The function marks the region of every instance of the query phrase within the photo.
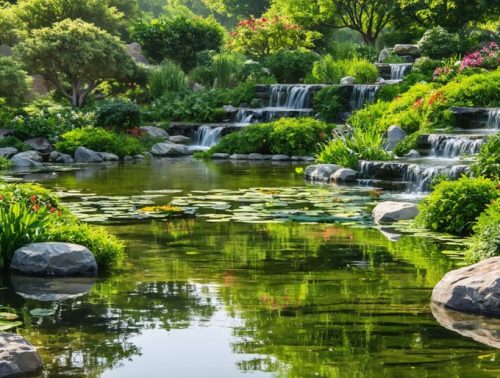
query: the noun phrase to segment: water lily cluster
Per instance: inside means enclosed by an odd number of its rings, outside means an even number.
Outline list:
[[[183,209],[182,208],[170,205],[164,205],[160,206],[152,206],[141,208],[141,211],[145,213],[151,213],[165,215],[178,215],[183,213]]]

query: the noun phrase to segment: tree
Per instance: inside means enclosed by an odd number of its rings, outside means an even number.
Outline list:
[[[0,57],[0,98],[3,98],[6,104],[12,106],[16,106],[23,102],[29,89],[28,86],[29,79],[25,71],[22,70],[21,65],[11,58],[5,57]]]
[[[14,8],[17,18],[22,22],[24,27],[28,32],[37,29],[48,27],[57,22],[67,19],[80,19],[86,22],[91,23],[102,29],[114,34],[118,33],[124,29],[124,14],[111,4],[127,3],[125,1],[111,0],[87,0],[83,1],[79,0],[21,0]]]
[[[89,23],[79,20],[67,20],[56,23],[51,27],[33,30],[31,36],[16,47],[16,52],[31,72],[42,74],[57,87],[62,94],[69,99],[74,107],[83,105],[88,95],[104,80],[124,78],[133,72],[135,64],[125,51],[124,47],[117,38]]]
[[[203,0],[207,7],[218,13],[223,15],[236,17],[241,18],[246,18],[250,16],[259,16],[263,14],[269,6],[270,2],[269,0],[254,0],[250,1],[232,0]]]
[[[398,7],[397,0],[273,0],[271,11],[272,14],[281,13],[289,16],[301,24],[310,27],[321,29],[325,27],[336,28],[348,28],[360,33],[365,43],[372,45],[375,43],[382,30],[388,26],[396,17]]]

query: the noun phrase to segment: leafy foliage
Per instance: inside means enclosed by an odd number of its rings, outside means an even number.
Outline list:
[[[480,215],[476,224],[473,229],[475,234],[473,235],[471,244],[466,253],[466,258],[468,262],[472,263],[495,256],[500,255],[500,200],[496,200]]]
[[[417,218],[418,223],[434,231],[446,232],[459,235],[467,235],[471,234],[473,226],[477,218],[486,208],[489,204],[499,196],[499,193],[494,182],[484,178],[473,178],[463,177],[455,181],[443,181],[436,186],[434,192],[422,201],[419,206],[420,213]]]
[[[314,62],[319,59],[319,55],[313,52],[305,50],[282,50],[271,55],[265,59],[265,64],[275,78],[276,77],[279,83],[301,83],[312,70]]]
[[[141,119],[141,112],[139,106],[130,101],[120,100],[113,100],[107,101],[99,105],[96,111],[96,124],[99,126],[111,128],[117,130],[126,131],[134,127],[139,126]]]
[[[24,102],[29,89],[28,85],[29,83],[29,79],[26,72],[22,70],[21,65],[11,58],[5,57],[0,57],[0,97],[4,99],[6,104],[12,106],[18,105]]]
[[[157,62],[161,62],[167,58],[179,64],[183,70],[188,71],[194,67],[197,53],[206,50],[212,50],[219,51],[224,41],[224,29],[212,18],[191,17],[180,16],[173,18],[164,18],[154,19],[149,22],[142,21],[135,25],[132,32],[133,36],[142,46],[147,55]]]
[[[495,133],[497,134],[491,136],[486,143],[482,145],[479,153],[472,167],[474,174],[478,176],[484,176],[493,180],[500,181],[500,133]]]
[[[420,40],[418,44],[421,49],[423,54],[433,59],[445,58],[453,55],[460,51],[459,35],[447,32],[444,28],[437,26],[437,27],[427,30]]]
[[[338,84],[343,77],[348,76],[354,76],[357,84],[366,84],[375,82],[378,76],[378,71],[375,66],[365,59],[360,59],[356,57],[350,60],[336,60],[330,55],[326,55],[320,60],[314,63],[312,75],[315,81],[319,83],[329,83]]]
[[[182,70],[176,63],[167,60],[155,68],[149,73],[148,82],[149,91],[154,99],[173,92],[181,92],[187,90],[187,78],[185,74]]]
[[[413,149],[416,149],[419,140],[421,135],[422,134],[418,131],[406,136],[403,140],[398,143],[394,149],[394,153],[398,156],[403,156],[408,153]]]
[[[339,88],[334,86],[326,87],[320,90],[314,94],[313,101],[313,108],[319,115],[322,119],[328,122],[334,122],[345,105],[346,99],[342,94]]]

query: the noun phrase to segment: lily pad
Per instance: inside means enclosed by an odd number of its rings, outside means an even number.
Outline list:
[[[46,317],[51,316],[55,314],[55,310],[51,309],[47,309],[37,308],[30,311],[30,314],[35,317]]]

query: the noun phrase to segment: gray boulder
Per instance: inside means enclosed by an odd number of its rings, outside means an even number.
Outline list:
[[[400,141],[404,139],[407,135],[407,133],[400,127],[396,125],[393,125],[388,128],[387,133],[387,142],[385,148],[388,151],[392,151]]]
[[[496,256],[482,261],[476,264],[448,272],[438,284],[434,288],[432,294],[432,301],[436,303],[455,310],[494,316],[500,316],[500,256]]]
[[[266,155],[258,153],[252,153],[248,155],[248,159],[251,160],[271,160],[272,156],[270,155]]]
[[[230,155],[231,154],[223,153],[215,153],[212,155],[212,159],[229,159]]]
[[[331,181],[340,182],[352,182],[356,181],[358,172],[354,170],[346,168],[341,168],[336,171],[331,175],[330,179]]]
[[[399,56],[411,56],[415,58],[419,57],[421,55],[421,51],[419,47],[417,45],[409,44],[396,44],[394,47],[394,54],[398,55]]]
[[[384,223],[391,223],[396,222],[400,220],[406,220],[415,218],[418,214],[418,209],[416,205],[412,203],[404,202],[400,202],[386,201],[378,204],[373,210],[372,215],[376,224]]]
[[[12,261],[10,267],[11,270],[25,274],[41,276],[95,276],[97,273],[97,264],[94,255],[84,246],[69,243],[53,242],[47,242],[43,243],[33,243],[20,248],[14,252]]]
[[[42,166],[42,159],[41,155],[37,152],[33,151],[22,152],[17,154],[12,157],[11,162],[14,167],[21,168],[39,167]]]
[[[176,136],[171,136],[169,137],[169,141],[176,144],[184,144],[186,145],[191,143],[192,141],[192,139],[188,137],[180,135],[174,135]]]
[[[382,49],[378,57],[378,62],[381,63],[385,61],[389,56],[390,54],[388,49],[387,48],[383,48],[385,49]]]
[[[27,151],[23,152],[20,152],[14,156],[26,158],[37,162],[42,162],[43,160],[41,154],[36,151]]]
[[[132,156],[128,155],[127,155],[123,157],[123,161],[126,162],[133,162],[134,160],[134,158]]]
[[[24,141],[24,143],[28,145],[34,150],[43,153],[47,153],[52,151],[53,149],[52,145],[48,139],[43,137],[38,137],[36,138],[32,138]]]
[[[49,160],[50,162],[59,163],[70,164],[74,163],[74,159],[68,154],[66,154],[56,151],[52,151],[49,156]]]
[[[5,57],[9,57],[13,55],[13,50],[11,46],[5,44],[1,44],[0,47],[0,56]]]
[[[189,149],[184,145],[177,144],[166,142],[164,143],[158,143],[152,147],[151,152],[154,156],[182,156],[189,155],[190,153]]]
[[[289,161],[291,160],[290,156],[282,154],[275,154],[277,155],[272,155],[271,160],[274,161]]]
[[[43,362],[35,347],[30,344],[25,338],[20,335],[11,333],[0,333],[0,377],[11,377],[35,373],[43,367]]]
[[[234,160],[248,160],[249,156],[248,154],[233,154],[229,156],[229,159]]]
[[[347,77],[343,77],[340,81],[340,85],[353,85],[357,82],[356,81],[355,77],[349,76],[345,76]]]
[[[319,181],[328,182],[333,174],[338,170],[343,168],[339,166],[334,164],[316,164],[318,165],[313,165],[306,167],[305,172],[305,178],[312,181]]]
[[[158,127],[152,126],[141,126],[140,129],[147,134],[152,137],[157,138],[162,138],[166,140],[169,139],[169,134],[163,129]]]
[[[4,148],[0,148],[0,157],[6,158],[10,158],[19,152],[18,151],[16,148],[10,147],[6,147]]]
[[[126,53],[131,57],[138,63],[141,64],[148,65],[150,64],[147,58],[142,55],[142,48],[140,44],[136,42],[132,42],[132,43],[126,46]]]
[[[134,156],[133,154],[133,159],[136,160],[142,160],[146,159],[145,155],[141,154],[135,154]]]
[[[0,140],[8,136],[9,136],[13,135],[13,131],[10,129],[4,129],[0,128]]]
[[[98,153],[102,159],[102,160],[107,162],[112,161],[118,161],[120,160],[118,156],[116,154],[105,152],[98,152]]]
[[[85,147],[78,147],[75,152],[75,161],[78,163],[99,163],[103,162],[103,159],[99,153]]]

